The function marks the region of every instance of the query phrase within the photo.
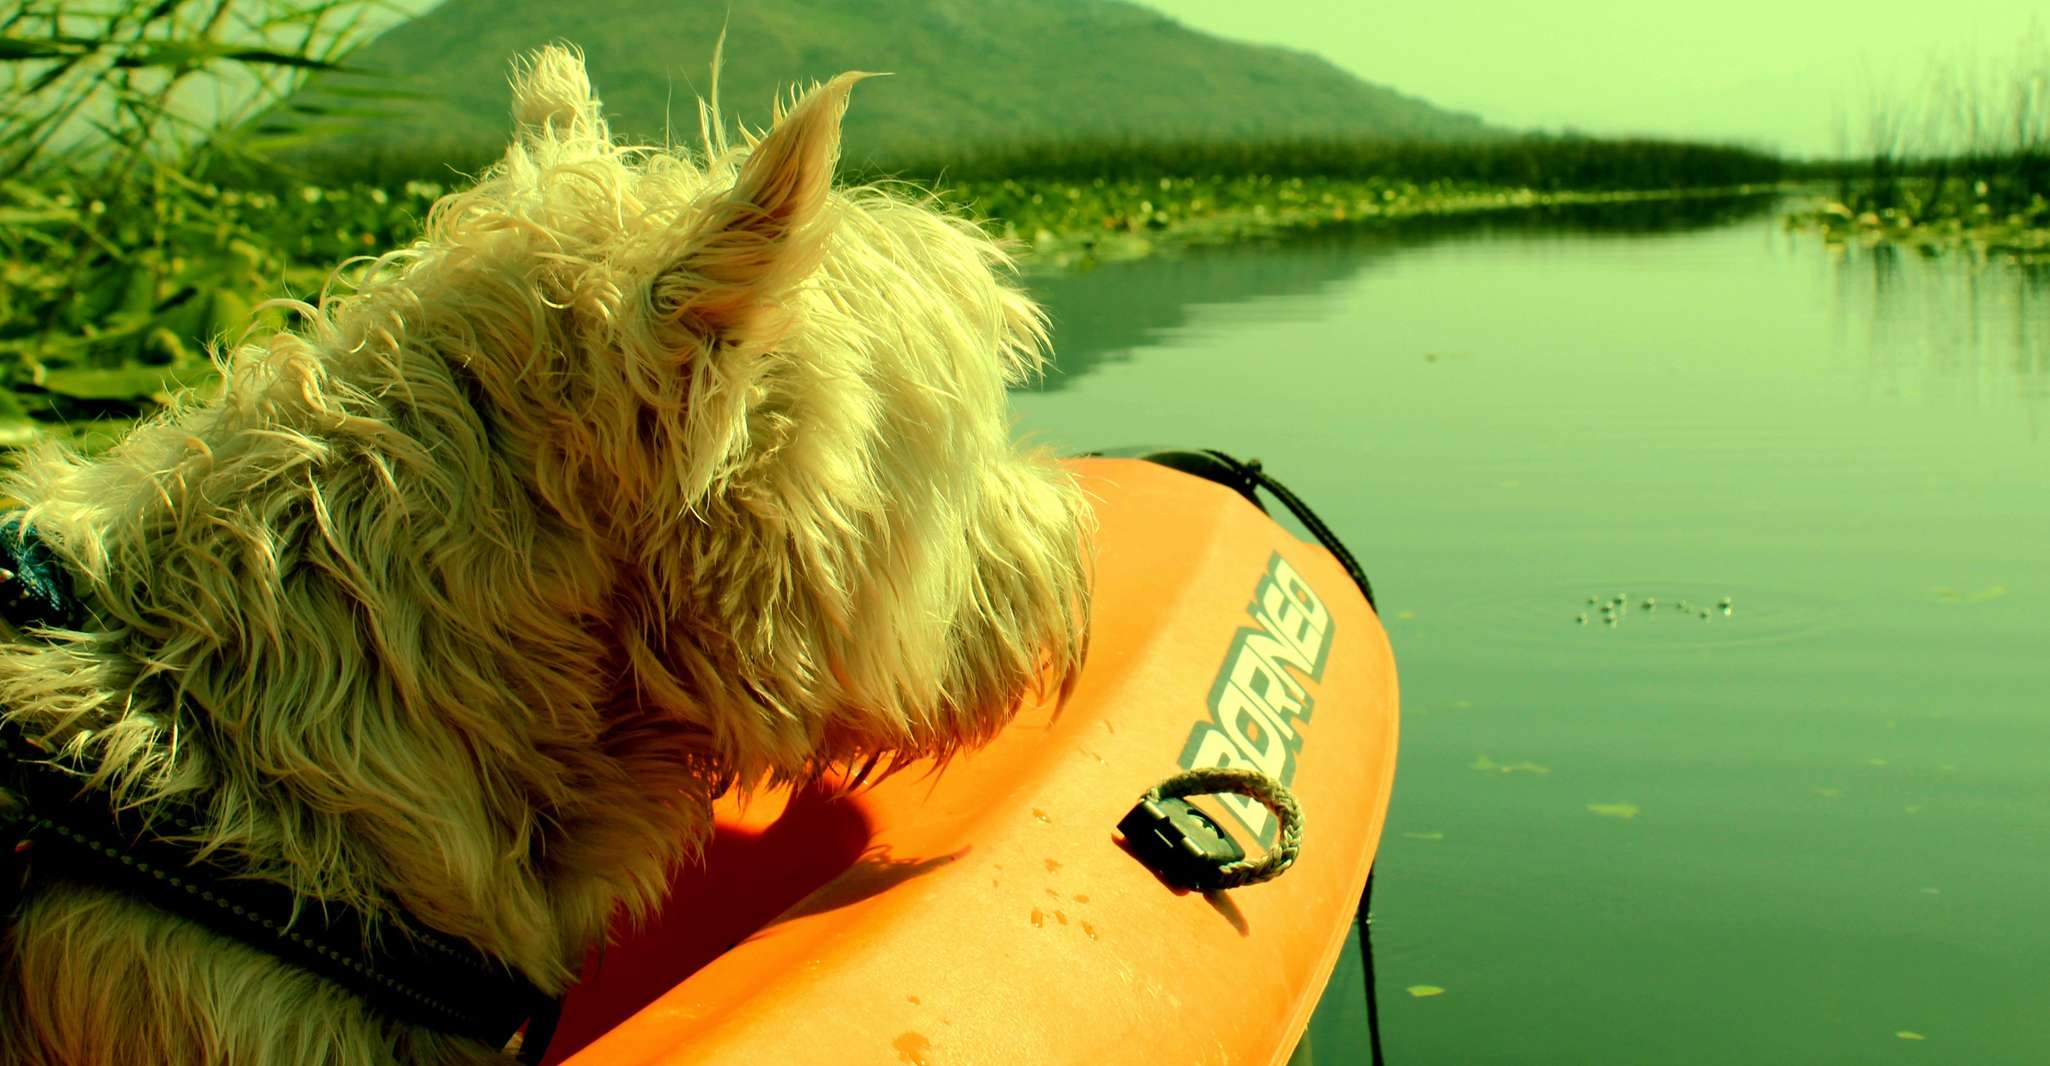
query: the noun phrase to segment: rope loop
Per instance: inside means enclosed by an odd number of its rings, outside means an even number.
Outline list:
[[[1275,815],[1278,825],[1276,843],[1258,860],[1249,857],[1217,867],[1217,876],[1202,888],[1231,889],[1269,881],[1281,875],[1294,864],[1302,848],[1303,814],[1295,797],[1286,785],[1263,773],[1248,768],[1192,768],[1167,779],[1146,794],[1144,800],[1183,799],[1191,796],[1230,793],[1254,799]]]

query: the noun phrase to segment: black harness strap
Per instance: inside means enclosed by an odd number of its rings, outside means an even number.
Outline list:
[[[179,803],[154,804],[147,813],[118,805],[111,796],[88,785],[90,774],[0,715],[0,922],[12,918],[19,896],[32,891],[38,869],[114,887],[343,986],[397,1019],[504,1047],[524,1024],[523,1061],[538,1062],[561,1010],[558,1000],[466,942],[428,929],[401,915],[374,924],[356,908],[300,897],[284,884],[256,877],[220,857],[200,857],[200,812]],[[33,534],[12,515],[0,521],[0,615],[20,630],[73,625],[80,611],[69,595],[68,576]]]
[[[15,513],[0,517],[0,616],[18,630],[75,625],[80,611],[72,593],[69,573]]]
[[[220,859],[196,857],[197,821],[190,812],[163,806],[145,816],[115,807],[108,797],[84,786],[85,774],[27,740],[11,722],[0,722],[0,770],[7,788],[27,805],[1,847],[11,851],[25,841],[28,863],[117,888],[351,989],[397,1018],[503,1047],[522,1024],[553,1009],[554,999],[466,943],[400,919],[372,926],[357,909],[301,898],[284,884],[253,878]]]

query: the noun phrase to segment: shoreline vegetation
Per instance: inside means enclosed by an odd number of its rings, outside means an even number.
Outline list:
[[[1852,152],[1850,124],[1839,114],[1837,160],[1793,168],[1800,176],[1832,184],[1834,193],[1811,209],[1789,217],[1792,228],[1818,231],[1827,243],[1892,244],[1935,255],[1953,249],[2030,265],[2050,264],[2050,47],[2039,26],[2018,39],[2012,63],[2005,71],[1964,60],[1933,59],[1924,80],[1910,92],[1889,98],[1873,93],[1859,151]]]
[[[169,105],[180,83],[212,68],[258,68],[275,99],[300,73],[337,67],[344,50],[303,24],[294,51],[225,46],[197,26],[198,40],[175,47],[145,23],[163,13],[201,12],[196,3],[164,0],[96,39],[51,20],[48,38],[12,37],[0,53],[0,77],[32,104],[0,118],[0,448],[57,436],[98,448],[181,391],[216,379],[210,355],[244,335],[287,327],[287,312],[261,304],[274,297],[317,299],[333,280],[346,285],[345,260],[411,244],[438,198],[467,181],[448,160],[477,171],[487,154],[393,154],[304,168],[317,139],[255,125],[194,125]],[[1028,144],[971,150],[944,159],[843,165],[848,182],[894,182],[910,195],[928,195],[1012,241],[1028,271],[1074,269],[1174,248],[1345,226],[1377,226],[1415,217],[1671,199],[1767,189],[1781,178],[1782,162],[1762,152],[1670,141],[1529,135],[1445,144],[1402,144],[1398,141],[1269,141],[1265,144]],[[91,108],[96,94],[112,94],[80,134],[68,141],[56,128]]]
[[[258,306],[270,297],[317,300],[324,288],[347,277],[346,262],[416,240],[431,204],[456,186],[412,179],[396,186],[237,188],[197,182],[166,170],[158,172],[153,205],[115,205],[69,186],[17,181],[0,183],[0,434],[0,448],[19,447],[53,432],[91,447],[108,442],[131,422],[169,402],[171,393],[215,379],[208,349],[229,347],[246,329],[269,330],[286,326],[285,312]],[[1193,178],[1001,178],[907,181],[906,190],[931,196],[1012,242],[1027,273],[1083,269],[1185,247],[1220,244],[1322,229],[1400,224],[1412,219],[1574,207],[1731,198],[1785,191],[1776,181],[1682,188],[1534,189],[1463,181],[1243,174]]]
[[[1021,249],[1021,264],[1028,272],[1081,269],[1192,246],[1223,244],[1313,230],[1401,223],[1412,219],[1555,208],[1754,196],[1783,190],[1777,182],[1679,188],[1551,190],[1432,181],[1248,175],[1225,181],[1164,177],[1148,181],[999,181],[956,184],[940,193]],[[1060,211],[1061,200],[1090,200],[1099,205],[1092,212]]]
[[[54,432],[90,447],[105,443],[182,388],[201,386],[215,378],[207,349],[227,346],[247,328],[276,329],[286,325],[283,312],[257,308],[270,297],[316,298],[344,260],[401,246],[416,237],[430,205],[449,188],[435,182],[272,191],[228,188],[166,177],[159,207],[132,215],[68,189],[15,182],[0,185],[0,221],[6,224],[0,282],[0,448],[21,446]],[[1026,272],[1084,269],[1188,246],[1225,243],[1311,230],[1391,224],[1422,217],[1753,195],[1780,190],[1771,182],[1679,189],[1512,189],[1466,182],[1249,174],[1210,178],[984,179],[943,183],[932,195],[1013,242]]]
[[[152,0],[84,15],[55,0],[29,0],[0,37],[0,336],[0,449],[55,435],[96,446],[167,402],[170,394],[214,379],[209,352],[286,324],[284,311],[260,306],[276,296],[316,299],[344,261],[414,241],[432,203],[490,157],[482,151],[364,151],[322,161],[316,153],[338,123],[387,121],[406,94],[364,89],[365,114],[270,115],[310,72],[339,70],[363,32],[367,0],[334,0],[235,23],[227,6],[193,0]],[[960,210],[1015,243],[1029,271],[1074,269],[1192,246],[1328,228],[1393,225],[1413,219],[1787,192],[1793,180],[1837,182],[1835,202],[1795,222],[1820,226],[1826,239],[1959,239],[2030,252],[2050,244],[2050,95],[2040,77],[2015,94],[2013,124],[1987,99],[1963,92],[1971,136],[1913,154],[1893,111],[1874,121],[1874,150],[1866,161],[1802,166],[1751,148],[1656,140],[1534,134],[1448,142],[1334,140],[1192,143],[1080,142],[986,146],[938,158],[843,166],[845,180],[897,182]],[[198,118],[179,101],[233,79],[250,91],[239,107]]]
[[[1996,214],[1983,202],[1968,205],[1964,211],[1946,211],[1933,218],[1917,218],[1911,209],[1891,208],[1859,211],[1838,198],[1826,198],[1815,208],[1788,216],[1787,223],[1792,230],[1817,232],[1825,243],[1837,247],[1854,242],[1863,247],[1886,245],[1908,248],[1929,256],[1959,250],[1982,260],[1999,258],[2018,265],[2036,266],[2050,263],[2050,204],[2040,197],[2025,211]]]

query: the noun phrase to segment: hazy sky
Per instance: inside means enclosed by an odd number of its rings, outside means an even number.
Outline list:
[[[1714,3],[1643,0],[1136,0],[1202,32],[1317,53],[1363,78],[1503,126],[1552,129],[1570,126],[1595,134],[1647,133],[1744,141],[1799,155],[1833,155],[1837,150],[1837,115],[1843,114],[1853,150],[1860,148],[1874,95],[1904,96],[1925,89],[1935,60],[1970,70],[2003,99],[2014,83],[2019,43],[2034,33],[2033,69],[2050,75],[2050,0],[1720,0]],[[388,18],[432,8],[440,0],[387,0]]]
[[[2018,41],[2050,6],[2042,0],[1821,0],[1722,0],[1712,3],[1659,0],[1420,0],[1141,0],[1191,27],[1222,36],[1315,52],[1363,78],[1504,125],[1555,129],[1569,124],[1593,133],[1662,133],[1746,140],[1801,155],[1835,152],[1835,112],[1845,108],[1857,138],[1874,85],[1908,93],[1926,82],[1932,58],[1944,57],[2010,84]],[[2038,49],[2038,70],[2050,65],[2050,44]]]

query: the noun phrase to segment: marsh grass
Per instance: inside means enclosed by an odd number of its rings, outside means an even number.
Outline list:
[[[146,413],[170,391],[208,379],[207,347],[284,319],[255,307],[270,295],[314,295],[336,263],[414,240],[432,201],[488,164],[503,147],[454,141],[329,150],[337,133],[402,114],[407,94],[356,78],[358,106],[284,104],[309,73],[341,70],[376,18],[393,15],[383,0],[154,0],[92,9],[62,0],[24,0],[0,25],[0,191],[0,445]],[[1778,158],[1743,148],[1658,141],[1529,136],[1446,143],[1304,139],[1257,142],[1064,141],[1059,143],[952,146],[924,158],[852,159],[845,166],[850,180],[899,180],[927,190],[1022,244],[1039,265],[1083,264],[1169,245],[1418,215],[1602,202],[1671,190],[1767,183],[1782,176]]]
[[[994,147],[948,156],[891,160],[869,165],[873,172],[931,179],[989,180],[998,178],[1059,180],[1262,177],[1452,183],[1543,192],[1729,186],[1778,180],[1783,165],[1777,156],[1744,147],[1646,139],[1601,139],[1577,136],[1522,135],[1452,142],[1302,139],[1226,142],[1083,141]]]
[[[1862,145],[1854,153],[1849,121],[1839,118],[1837,160],[1802,168],[1808,175],[1828,179],[1834,186],[1834,200],[1802,220],[1819,225],[1829,236],[1861,231],[1870,236],[1932,246],[1961,241],[2035,256],[2050,248],[2050,46],[2038,29],[2022,36],[2013,61],[2005,70],[1951,57],[1935,59],[1921,82],[1906,94],[1869,93]]]
[[[0,441],[31,433],[25,414],[66,421],[97,416],[148,381],[172,389],[209,372],[201,343],[247,323],[251,297],[294,273],[293,247],[278,238],[275,204],[191,176],[229,163],[257,169],[277,146],[336,116],[303,116],[257,129],[246,120],[290,92],[308,72],[338,69],[382,0],[239,3],[235,0],[158,0],[107,7],[52,0],[23,0],[0,19],[0,190],[0,382]]]

